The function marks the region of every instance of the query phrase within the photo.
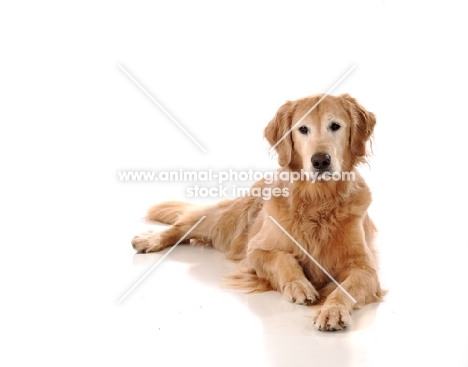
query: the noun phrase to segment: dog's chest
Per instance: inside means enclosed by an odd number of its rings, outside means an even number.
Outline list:
[[[315,206],[302,204],[297,207],[295,215],[295,219],[296,229],[308,243],[311,239],[315,242],[327,242],[333,239],[337,235],[340,225],[340,220],[343,220],[343,209],[339,206],[333,207],[329,207],[325,205],[319,206],[320,205]]]

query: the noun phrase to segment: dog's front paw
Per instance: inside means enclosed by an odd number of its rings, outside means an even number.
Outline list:
[[[316,303],[319,299],[319,294],[313,286],[308,280],[305,279],[301,280],[297,280],[286,283],[283,288],[282,292],[285,299],[290,302],[301,304],[311,304]]]
[[[136,236],[132,240],[132,245],[135,250],[139,253],[145,253],[159,251],[165,248],[161,245],[160,238],[160,233],[152,231],[148,231]]]
[[[351,315],[347,308],[343,306],[337,305],[329,305],[331,306],[324,305],[316,314],[314,317],[314,325],[318,330],[323,331],[334,331],[341,330],[352,324],[351,323]]]

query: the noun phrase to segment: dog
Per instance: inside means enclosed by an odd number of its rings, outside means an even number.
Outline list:
[[[316,95],[288,102],[281,106],[264,131],[265,137],[277,153],[280,173],[306,173],[316,180],[276,180],[272,182],[261,180],[255,183],[251,189],[277,188],[289,194],[273,196],[268,200],[258,196],[250,195],[207,206],[197,206],[181,202],[166,202],[150,207],[146,219],[173,225],[160,233],[149,231],[133,238],[132,245],[140,253],[159,251],[178,242],[201,218],[205,217],[188,235],[184,242],[194,241],[210,245],[226,254],[228,258],[239,262],[239,271],[228,277],[228,283],[235,288],[258,292],[272,290],[280,291],[287,301],[299,304],[320,304],[313,320],[315,328],[321,331],[334,331],[343,329],[352,324],[352,311],[368,303],[381,301],[385,293],[381,288],[377,270],[377,257],[374,241],[376,229],[367,212],[371,199],[371,192],[357,168],[360,164],[366,163],[376,121],[375,115],[361,106],[357,100],[347,94],[336,96]],[[352,174],[354,179],[332,179],[345,173]]]

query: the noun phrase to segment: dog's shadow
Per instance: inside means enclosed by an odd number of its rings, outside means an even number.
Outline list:
[[[305,358],[315,365],[366,365],[365,356],[356,336],[361,332],[371,327],[374,322],[379,305],[375,303],[367,305],[360,310],[354,311],[352,326],[345,330],[334,332],[320,332],[313,327],[312,318],[319,306],[313,306],[307,307],[290,303],[284,300],[279,292],[272,291],[263,293],[247,294],[241,291],[231,290],[224,286],[223,277],[234,271],[237,265],[226,259],[224,254],[211,247],[193,246],[182,244],[168,255],[172,262],[188,264],[187,272],[195,280],[216,289],[223,289],[227,295],[243,304],[262,322],[265,348],[265,356],[273,366],[294,365],[303,365]],[[158,253],[142,254],[135,254],[133,258],[133,264],[137,266],[149,266],[155,264],[170,248]]]

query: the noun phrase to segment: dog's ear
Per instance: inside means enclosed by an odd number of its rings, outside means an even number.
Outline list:
[[[376,118],[374,114],[368,111],[358,103],[356,99],[347,94],[341,96],[345,102],[348,111],[352,120],[350,136],[350,147],[354,160],[354,164],[365,162],[368,154],[366,149],[367,143],[371,139],[376,123]]]
[[[278,154],[278,164],[283,167],[288,165],[290,163],[292,154],[292,137],[290,132],[287,131],[291,128],[292,123],[293,107],[293,102],[289,101],[280,107],[275,116],[266,127],[263,134],[271,146],[274,146]],[[283,139],[279,143],[280,139]]]

